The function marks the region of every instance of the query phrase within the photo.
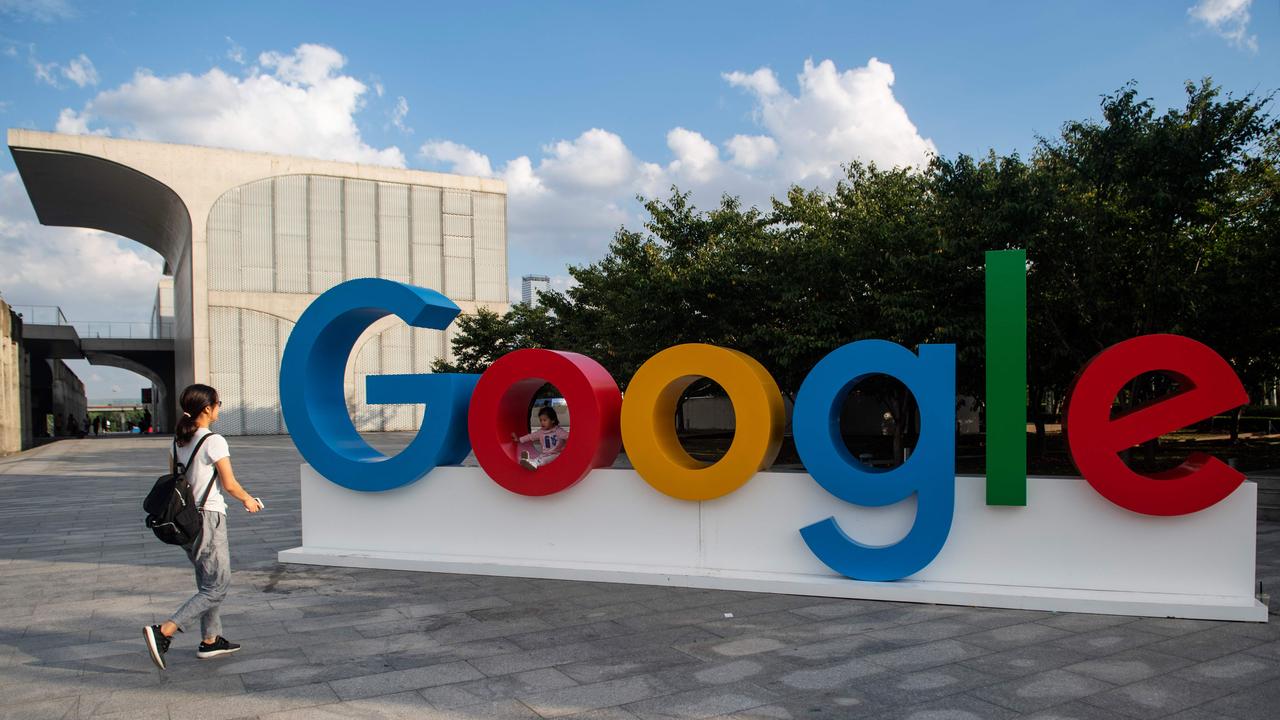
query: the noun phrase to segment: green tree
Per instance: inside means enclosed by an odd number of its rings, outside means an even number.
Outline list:
[[[432,372],[481,373],[501,356],[518,349],[549,347],[556,348],[562,344],[556,323],[544,307],[521,304],[514,305],[506,314],[500,315],[485,306],[472,315],[462,315],[457,319],[458,329],[451,344],[455,361],[451,363],[442,358],[433,362]]]

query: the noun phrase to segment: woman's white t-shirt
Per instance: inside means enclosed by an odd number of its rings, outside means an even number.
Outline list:
[[[201,438],[212,433],[208,428],[199,428],[187,444],[177,448],[177,461],[188,467],[186,478],[192,488],[194,500],[198,503],[213,477],[214,465],[218,460],[229,457],[229,447],[224,437],[215,434],[204,442],[197,457],[191,462],[191,453]],[[215,483],[202,509],[226,514],[226,503],[219,486]]]

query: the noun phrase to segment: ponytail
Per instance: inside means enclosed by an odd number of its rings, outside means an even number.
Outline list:
[[[178,420],[175,431],[175,438],[179,446],[185,446],[192,438],[198,428],[196,420],[205,409],[216,404],[219,400],[217,391],[208,385],[198,384],[193,384],[184,389],[180,397],[180,404],[181,415]]]

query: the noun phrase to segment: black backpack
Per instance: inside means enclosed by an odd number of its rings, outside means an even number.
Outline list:
[[[175,471],[158,479],[144,501],[143,508],[148,514],[145,520],[146,526],[151,529],[159,540],[168,544],[186,546],[202,536],[203,522],[200,510],[206,501],[217,479],[217,467],[198,505],[194,500],[192,489],[186,478],[188,467],[177,462],[177,447],[176,442],[173,449]],[[191,453],[189,463],[197,457],[202,445],[213,433],[208,433],[199,440]]]

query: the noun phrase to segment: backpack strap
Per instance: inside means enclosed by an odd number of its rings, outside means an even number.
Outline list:
[[[215,434],[210,432],[200,438],[189,457],[187,465],[178,465],[180,473],[186,481],[186,473],[190,465],[197,455],[205,441]],[[218,472],[215,465],[209,483],[197,504],[197,508],[202,511],[210,493],[218,477]],[[177,464],[176,457],[176,440],[175,443],[175,464]]]

